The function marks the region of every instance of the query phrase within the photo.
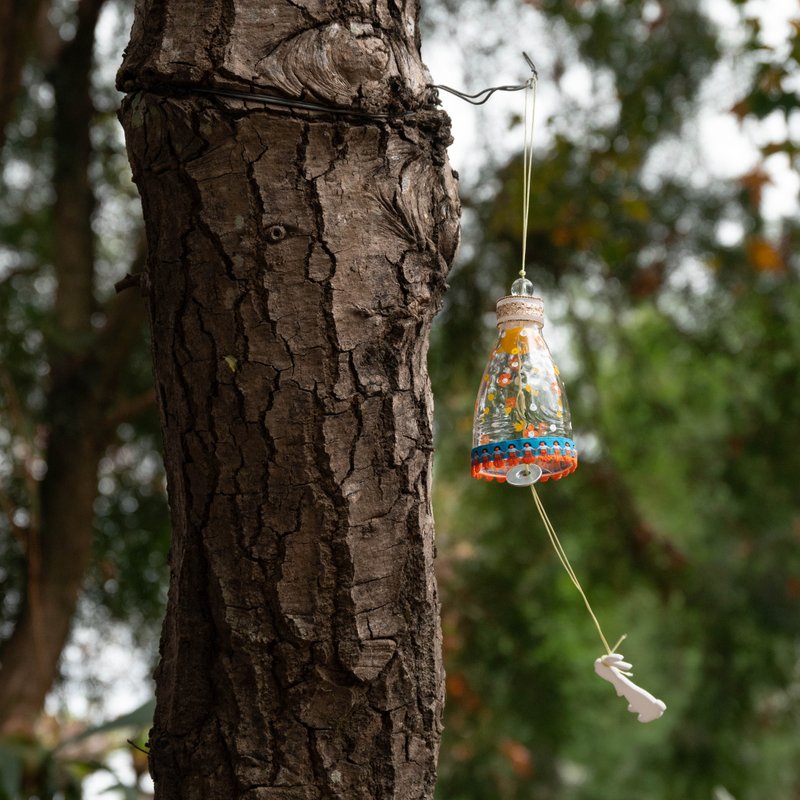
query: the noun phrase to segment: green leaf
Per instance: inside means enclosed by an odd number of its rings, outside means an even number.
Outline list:
[[[138,730],[150,727],[155,709],[155,699],[151,699],[132,711],[114,719],[86,729],[79,734],[66,740],[60,744],[58,749],[72,743],[83,740],[93,735],[130,728]]]

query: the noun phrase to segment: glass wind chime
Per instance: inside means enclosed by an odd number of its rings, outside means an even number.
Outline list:
[[[510,294],[498,300],[496,306],[498,337],[483,374],[475,405],[471,467],[473,477],[520,487],[530,487],[536,507],[556,553],[583,600],[607,652],[594,662],[595,673],[613,685],[617,693],[628,701],[628,708],[642,723],[658,719],[666,709],[665,704],[631,681],[631,665],[616,650],[624,636],[611,648],[540,500],[535,487],[537,483],[565,477],[577,469],[578,451],[572,436],[571,418],[563,381],[543,337],[544,309],[542,300],[534,295],[534,286],[526,277],[526,251],[532,168],[532,140],[537,78],[536,69],[527,55],[523,53],[532,70],[533,77],[521,86],[502,89],[525,89],[523,166],[523,205],[522,266],[518,277],[512,284]]]

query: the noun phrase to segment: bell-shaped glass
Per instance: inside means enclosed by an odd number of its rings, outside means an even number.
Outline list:
[[[577,451],[573,441],[570,413],[562,379],[542,335],[543,305],[540,298],[516,293],[498,300],[497,307],[498,340],[489,357],[476,401],[473,431],[472,475],[477,478],[505,481],[508,471],[526,464],[536,464],[542,471],[540,480],[559,479],[577,468]]]

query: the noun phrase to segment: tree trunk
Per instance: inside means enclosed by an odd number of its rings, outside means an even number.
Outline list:
[[[434,786],[443,687],[430,499],[431,401],[426,365],[429,329],[458,240],[455,178],[446,163],[447,118],[430,107],[429,77],[419,58],[415,2],[284,2],[144,0],[138,3],[131,42],[118,81],[128,94],[121,115],[144,208],[149,247],[148,278],[155,375],[162,415],[173,529],[170,593],[157,674],[157,708],[150,753],[157,799],[431,798]],[[179,92],[166,83],[254,90],[393,115],[391,122],[306,113]]]
[[[108,374],[115,374],[119,364],[106,361],[107,349],[92,333],[94,246],[91,223],[94,200],[89,179],[90,132],[93,110],[89,89],[95,28],[103,0],[82,0],[77,10],[78,26],[74,39],[64,45],[53,68],[56,137],[54,159],[54,269],[57,282],[54,323],[50,338],[50,382],[47,405],[47,472],[39,485],[32,481],[26,555],[28,570],[24,602],[12,634],[0,650],[0,732],[31,732],[57,673],[61,652],[67,640],[91,552],[98,463],[110,436],[101,421],[108,402]],[[119,344],[120,330],[114,331],[114,346]]]
[[[33,44],[36,19],[40,12],[43,0],[0,0],[0,152],[4,146],[6,137],[6,127],[12,116],[12,111],[19,91],[23,67]]]

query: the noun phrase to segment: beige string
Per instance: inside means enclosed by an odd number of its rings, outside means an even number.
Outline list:
[[[536,491],[535,485],[531,485],[531,492],[538,511],[557,556],[572,582],[580,594],[599,634],[601,640],[608,654],[615,652],[627,635],[623,635],[611,649],[600,624],[574,571]]]
[[[522,260],[519,275],[523,279],[526,275],[526,263],[527,235],[529,219],[533,152],[533,136],[536,101],[537,77],[535,76],[526,83],[523,124],[523,214],[522,237]]]
[[[523,122],[523,212],[522,237],[522,257],[519,275],[523,279],[526,274],[527,238],[529,220],[533,157],[533,138],[536,102],[537,76],[535,75],[526,83]],[[627,635],[623,635],[612,649],[609,645],[599,622],[559,540],[533,484],[531,490],[534,501],[555,552],[573,584],[579,592],[599,634],[601,640],[608,654],[614,653]],[[520,390],[518,401],[525,401]]]

